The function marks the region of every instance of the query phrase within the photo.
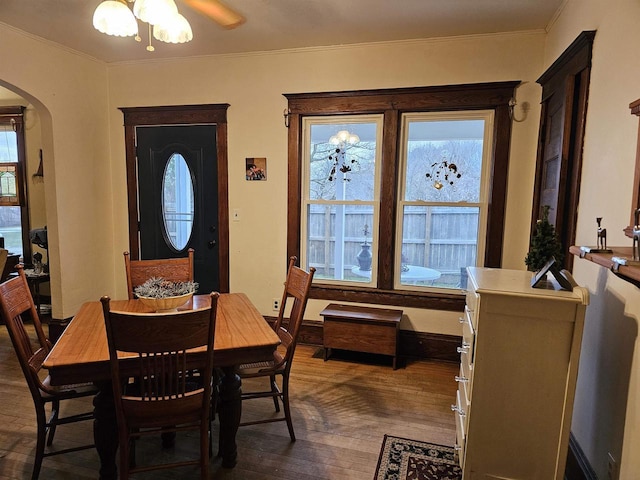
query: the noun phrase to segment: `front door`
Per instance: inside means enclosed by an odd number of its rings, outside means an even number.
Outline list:
[[[137,150],[137,186],[139,225],[140,259],[185,257],[189,248],[194,248],[194,276],[199,285],[198,293],[205,293],[220,290],[220,276],[218,254],[219,234],[218,203],[218,176],[216,146],[216,125],[175,125],[171,126],[136,126]]]

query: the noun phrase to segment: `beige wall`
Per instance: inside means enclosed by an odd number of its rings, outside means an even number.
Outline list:
[[[41,138],[31,137],[28,130],[27,149],[31,166],[39,148],[43,149],[45,180],[43,184],[46,213],[33,216],[34,224],[46,218],[50,237],[50,261],[53,314],[57,319],[72,316],[84,301],[113,291],[114,267],[111,185],[111,168],[109,164],[107,82],[106,65],[59,48],[0,24],[0,85],[17,93],[36,109],[41,128]]]
[[[42,124],[42,146],[44,151],[46,218],[50,230],[53,308],[55,318],[71,317],[83,301],[107,294],[120,297],[126,293],[120,253],[128,248],[123,126],[119,107],[174,104],[229,103],[230,208],[241,210],[241,221],[230,223],[230,278],[232,290],[245,290],[263,313],[270,313],[271,299],[280,295],[286,257],[286,132],[281,115],[287,103],[283,93],[420,86],[519,80],[523,82],[517,93],[518,103],[532,106],[525,121],[514,123],[505,230],[504,267],[524,268],[523,259],[527,249],[540,91],[535,81],[541,70],[545,33],[534,32],[309,49],[282,52],[206,57],[184,60],[141,62],[108,66],[0,25],[3,41],[0,47],[0,84],[18,92],[36,108]],[[458,313],[409,309],[401,328],[459,335]],[[269,181],[252,184],[244,181],[244,157],[268,157]],[[326,302],[312,301],[308,308],[309,318],[316,318]],[[522,119],[520,106],[515,115]]]
[[[640,4],[635,0],[617,0],[611,3],[600,0],[569,0],[560,16],[549,32],[545,54],[545,68],[553,62],[581,31],[596,29],[584,150],[584,161],[577,229],[577,244],[595,244],[596,217],[603,216],[603,226],[607,228],[609,245],[631,246],[631,241],[623,235],[622,229],[629,224],[638,121],[637,117],[630,114],[628,104],[640,98],[640,64],[637,60],[637,46],[640,42],[637,20],[640,16]],[[575,260],[574,272],[575,279],[591,291],[591,304],[588,308],[572,430],[599,477],[607,479],[607,453],[611,452],[620,466],[620,479],[636,479],[640,470],[640,421],[638,409],[640,405],[640,366],[638,362],[638,318],[640,314],[640,291],[634,286],[619,279],[606,270],[582,260]]]
[[[126,201],[122,118],[116,107],[166,104],[229,103],[229,201],[231,210],[239,209],[241,221],[230,223],[230,243],[231,289],[247,291],[262,313],[271,314],[271,299],[280,295],[286,264],[287,138],[282,113],[287,104],[283,93],[385,88],[516,80],[525,82],[517,93],[518,101],[533,104],[526,121],[514,124],[506,229],[508,233],[504,253],[504,266],[522,268],[527,246],[539,111],[540,88],[534,83],[541,69],[544,35],[540,33],[485,36],[429,41],[420,41],[203,58],[118,65],[109,68],[110,102],[111,163],[114,167],[115,217],[125,219]],[[423,310],[407,310],[409,314],[401,328],[444,333],[459,334],[458,314]],[[267,182],[245,182],[245,157],[267,157],[269,177]],[[127,249],[127,228],[123,222],[116,230],[116,251]],[[307,318],[316,318],[327,301],[310,301]],[[124,293],[124,276],[117,279],[119,292]]]

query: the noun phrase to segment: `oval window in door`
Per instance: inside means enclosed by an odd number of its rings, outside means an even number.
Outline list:
[[[182,155],[174,152],[167,163],[163,177],[162,200],[162,209],[165,232],[165,236],[172,247],[179,251],[184,249],[188,242],[192,232],[194,212],[194,190],[192,177],[188,166]]]

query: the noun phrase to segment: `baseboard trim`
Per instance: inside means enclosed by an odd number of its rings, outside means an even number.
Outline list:
[[[578,442],[571,432],[569,440],[569,444],[566,467],[565,470],[565,480],[599,480]]]
[[[398,341],[398,356],[406,358],[412,358],[436,360],[459,363],[460,359],[457,349],[461,344],[461,337],[457,336],[405,330],[401,330]],[[316,320],[304,320],[299,333],[298,342],[304,344],[323,346],[323,322]],[[273,324],[277,318],[274,317],[265,317],[268,322]]]

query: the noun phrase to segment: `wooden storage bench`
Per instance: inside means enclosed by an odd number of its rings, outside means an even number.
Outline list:
[[[324,319],[323,334],[324,360],[327,360],[332,348],[361,352],[388,355],[393,356],[393,369],[397,369],[397,349],[400,321],[403,314],[402,310],[395,310],[335,304],[329,304],[320,314]]]

